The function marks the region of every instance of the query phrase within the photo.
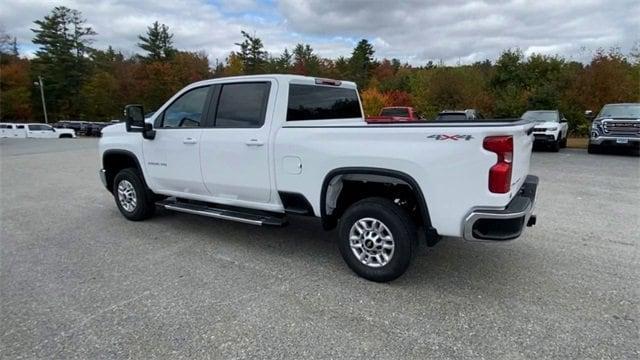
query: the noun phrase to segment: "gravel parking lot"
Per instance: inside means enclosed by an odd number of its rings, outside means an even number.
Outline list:
[[[165,211],[148,221],[136,223],[125,220],[98,179],[97,138],[68,140],[0,140],[0,358],[144,358],[165,357],[260,358],[531,358],[628,359],[640,357],[640,247],[640,163],[637,157],[614,155],[588,155],[585,150],[562,149],[560,153],[535,152],[531,172],[541,177],[537,203],[538,225],[528,229],[522,238],[509,244],[481,244],[446,238],[434,248],[423,247],[407,274],[391,284],[376,284],[357,277],[344,265],[334,241],[335,232],[323,232],[315,219],[296,218],[286,228],[265,228]]]

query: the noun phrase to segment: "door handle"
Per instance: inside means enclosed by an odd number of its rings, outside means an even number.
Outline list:
[[[259,141],[256,139],[251,139],[245,143],[248,146],[263,146],[265,142]]]
[[[197,142],[197,140],[193,138],[189,137],[188,137],[184,139],[183,140],[183,144],[196,144]]]

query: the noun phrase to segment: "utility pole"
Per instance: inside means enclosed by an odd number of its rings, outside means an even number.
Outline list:
[[[38,82],[34,82],[35,85],[39,86],[41,95],[42,105],[44,114],[45,122],[47,125],[48,123],[48,119],[45,101],[44,90],[42,77],[39,74],[38,78]]]

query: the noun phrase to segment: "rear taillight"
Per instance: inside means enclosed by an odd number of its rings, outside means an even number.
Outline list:
[[[512,170],[513,148],[513,140],[512,136],[493,136],[484,138],[483,148],[497,154],[497,163],[490,168],[488,186],[491,193],[508,193],[510,189]]]

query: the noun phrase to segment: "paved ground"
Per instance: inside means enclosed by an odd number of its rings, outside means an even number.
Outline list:
[[[287,228],[264,228],[164,211],[148,222],[126,222],[97,178],[96,139],[78,139],[65,141],[0,141],[0,358],[151,358],[155,357],[260,358],[458,358],[515,359],[524,358],[631,359],[640,356],[639,324],[640,226],[640,171],[638,158],[613,155],[587,155],[584,150],[563,150],[559,153],[536,152],[533,157],[532,172],[541,177],[538,201],[538,224],[514,243],[493,245],[446,239],[433,249],[423,248],[407,275],[390,284],[378,284],[359,279],[343,264],[334,242],[334,232],[322,232],[314,219],[297,218]]]

